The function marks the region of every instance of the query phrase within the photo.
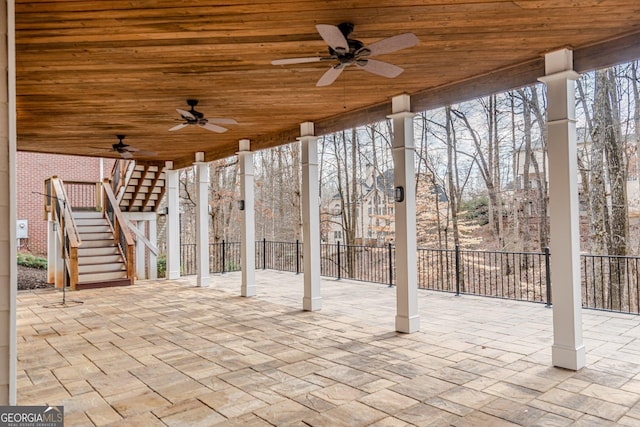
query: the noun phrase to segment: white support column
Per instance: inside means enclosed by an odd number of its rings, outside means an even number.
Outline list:
[[[143,280],[147,278],[146,271],[146,249],[144,244],[141,239],[137,238],[135,246],[135,253],[136,275],[138,280]],[[136,223],[136,227],[143,236],[147,237],[146,230],[146,221],[138,220]]]
[[[209,268],[209,209],[208,198],[209,176],[209,164],[204,161],[204,152],[197,152],[195,165],[197,182],[196,197],[196,233],[197,287],[208,287],[210,275]]]
[[[180,278],[180,226],[179,222],[180,218],[179,195],[179,180],[178,171],[173,169],[173,162],[168,162],[165,166],[165,173],[167,190],[166,243],[166,278],[171,280]]]
[[[410,110],[410,97],[406,95],[400,95],[392,98],[392,113],[389,117],[393,120],[393,138],[392,147],[394,166],[394,182],[396,194],[395,213],[396,255],[396,293],[397,301],[396,328],[397,332],[410,333],[417,332],[420,327],[420,321],[418,313],[417,294],[416,194],[415,186],[414,141],[413,119],[414,115]]]
[[[253,154],[250,150],[250,140],[244,139],[239,141],[239,146],[238,159],[240,166],[240,193],[241,223],[241,264],[242,272],[241,295],[245,297],[256,296],[255,271],[255,224],[254,201],[254,173]]]
[[[17,279],[16,246],[16,144],[15,70],[14,1],[0,1],[0,8],[6,12],[0,20],[0,34],[5,45],[0,56],[0,249],[0,318],[0,405],[16,405],[17,344],[16,333],[16,299]]]
[[[148,252],[148,272],[147,277],[152,280],[157,279],[157,257],[150,249]],[[157,234],[157,221],[155,216],[148,221],[148,239],[153,245],[157,247],[158,243]]]
[[[304,272],[304,286],[303,309],[307,311],[321,310],[322,302],[320,291],[320,252],[319,207],[318,163],[317,144],[317,138],[314,134],[314,124],[310,122],[301,123],[301,136],[297,139],[301,141],[302,159],[302,202],[303,224],[303,250]]]
[[[577,176],[578,176],[575,110],[575,81],[580,75],[573,70],[572,51],[564,49],[547,54],[545,58],[545,76],[539,79],[546,84],[548,101],[547,114],[549,175],[550,241],[550,249],[552,256],[551,267],[554,343],[552,349],[552,362],[554,366],[575,370],[581,369],[585,364],[585,350],[582,337],[580,259],[579,230],[579,210]]]

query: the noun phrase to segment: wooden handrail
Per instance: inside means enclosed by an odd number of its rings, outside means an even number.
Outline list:
[[[67,200],[63,181],[59,178],[55,177],[51,179],[53,191],[52,192],[53,203],[57,204],[60,210],[55,210],[54,218],[57,218],[59,224],[64,226],[60,228],[65,228],[68,233],[69,243],[73,246],[77,247],[82,243],[73,217],[71,208]],[[60,218],[58,212],[61,212]]]
[[[105,178],[102,185],[104,197],[104,205],[103,214],[113,228],[115,237],[125,259],[127,272],[127,276],[133,284],[134,266],[134,241],[128,228],[127,223],[122,214],[115,196],[108,179]],[[111,212],[114,216],[111,217]]]
[[[116,200],[118,197],[118,195],[121,189],[126,186],[128,179],[127,175],[134,166],[135,162],[131,160],[125,159],[120,159],[115,161],[113,169],[112,168],[111,179],[113,184],[112,189],[113,194],[116,195]]]
[[[62,180],[54,176],[50,180],[51,193],[44,198],[50,198],[52,207],[51,211],[53,220],[57,222],[59,237],[62,248],[62,255],[65,260],[69,274],[69,285],[74,291],[78,282],[78,249],[82,242],[73,217],[72,210],[65,192],[64,185]]]

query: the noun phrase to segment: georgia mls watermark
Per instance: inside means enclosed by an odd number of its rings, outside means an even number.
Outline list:
[[[0,406],[0,427],[64,427],[64,406]]]

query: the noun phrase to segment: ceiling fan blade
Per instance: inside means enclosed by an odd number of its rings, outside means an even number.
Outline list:
[[[405,33],[380,40],[358,50],[355,54],[356,57],[361,56],[374,56],[393,52],[417,45],[419,43],[419,39],[412,33]]]
[[[348,42],[338,27],[333,25],[321,24],[317,24],[316,28],[318,32],[326,43],[332,48],[337,51],[348,52],[349,50]]]
[[[128,151],[121,151],[123,152],[119,152],[120,156],[125,159],[130,159],[134,157],[132,153]]]
[[[181,123],[169,129],[169,131],[174,131],[179,130],[189,125],[187,124],[189,123]]]
[[[271,61],[272,66],[273,65],[287,65],[294,64],[309,63],[322,61],[324,59],[321,57],[305,57],[303,58],[291,58],[275,60]]]
[[[191,112],[184,110],[180,109],[176,109],[176,110],[183,118],[192,120],[196,120],[196,118]]]
[[[209,118],[207,119],[208,123],[225,124],[236,124],[238,123],[236,120],[228,118]]]
[[[356,65],[361,68],[371,73],[385,77],[392,78],[396,77],[402,73],[404,69],[395,65],[385,62],[376,60],[368,59],[365,64],[361,65],[357,60]]]
[[[318,81],[316,84],[317,87],[327,86],[333,83],[339,76],[343,72],[344,67],[340,66],[334,66],[329,69]]]
[[[229,129],[223,128],[225,127],[215,125],[215,124],[210,123],[206,122],[208,123],[198,123],[198,126],[214,132],[221,133],[225,132]]]

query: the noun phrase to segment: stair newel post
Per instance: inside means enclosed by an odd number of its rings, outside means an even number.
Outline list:
[[[95,194],[95,210],[97,211],[101,211],[102,209],[102,193],[101,191],[102,185],[101,181],[96,183]]]
[[[70,282],[69,284],[72,290],[76,291],[76,286],[79,280],[78,259],[78,250],[77,246],[72,246],[68,248],[69,252],[69,270],[70,268],[69,275]]]
[[[107,208],[106,206],[107,202],[106,189],[105,187],[109,186],[111,182],[108,178],[103,178],[103,180],[100,193],[101,201],[103,215],[106,219],[107,213]]]

